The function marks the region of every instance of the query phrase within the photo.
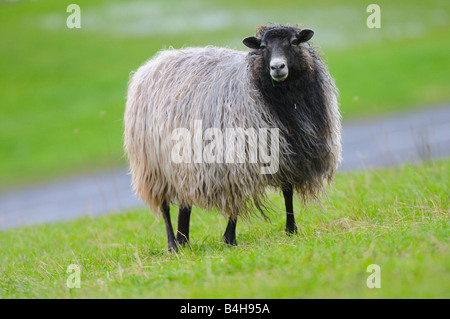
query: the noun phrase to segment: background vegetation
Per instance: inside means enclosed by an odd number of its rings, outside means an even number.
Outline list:
[[[450,3],[446,1],[379,1],[382,17],[382,29],[368,29],[366,25],[366,7],[371,1],[265,1],[237,1],[215,2],[203,0],[183,1],[77,1],[81,8],[81,29],[66,28],[66,6],[74,1],[0,2],[0,148],[0,188],[8,188],[16,185],[113,165],[125,164],[122,147],[122,120],[129,74],[160,49],[170,47],[215,45],[244,50],[241,39],[254,33],[257,24],[272,22],[299,24],[315,29],[314,43],[322,48],[341,93],[341,101],[344,120],[371,116],[417,107],[424,107],[450,99],[450,86],[448,53],[450,48],[449,21]]]

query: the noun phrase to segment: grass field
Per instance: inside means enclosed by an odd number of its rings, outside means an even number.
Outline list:
[[[204,212],[194,208],[191,226],[192,247],[173,255],[166,254],[166,238],[162,219],[158,220],[145,210],[132,211],[122,214],[96,218],[87,217],[74,221],[21,228],[0,232],[0,298],[136,298],[140,297],[163,298],[308,298],[316,297],[391,298],[450,298],[449,202],[450,160],[416,166],[408,165],[393,169],[338,174],[334,189],[328,189],[329,202],[300,210],[300,204],[295,205],[296,218],[299,229],[299,235],[288,237],[283,233],[285,216],[281,212],[274,215],[270,224],[260,219],[238,223],[238,246],[230,248],[220,242],[227,221],[217,214]],[[372,264],[380,265],[381,272],[381,288],[369,289],[366,285],[367,267]],[[71,263],[81,267],[81,288],[66,288],[67,268]],[[275,193],[271,198],[282,211],[282,198]]]
[[[314,43],[321,46],[342,95],[341,103],[344,119],[371,116],[450,100],[449,53],[450,44],[449,19],[450,5],[448,1],[377,1],[382,9],[382,29],[367,29],[365,22],[367,17],[366,8],[370,1],[320,1],[300,3],[296,1],[240,1],[212,2],[203,0],[167,3],[161,0],[149,2],[137,1],[77,1],[81,8],[82,28],[76,30],[66,29],[66,7],[71,1],[54,0],[43,2],[0,2],[0,30],[8,30],[0,34],[0,189],[112,165],[126,164],[122,149],[122,119],[129,73],[162,48],[212,44],[244,50],[241,39],[253,33],[257,24],[273,21],[284,23],[301,23],[316,30]]]

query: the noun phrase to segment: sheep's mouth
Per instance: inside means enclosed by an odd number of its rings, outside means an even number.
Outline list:
[[[283,82],[288,76],[288,74],[283,74],[285,75],[271,75],[272,79],[278,82]]]

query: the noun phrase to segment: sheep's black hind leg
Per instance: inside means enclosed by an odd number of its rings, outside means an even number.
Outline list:
[[[235,246],[237,245],[236,236],[236,229],[237,217],[234,219],[230,217],[228,223],[225,233],[223,237],[223,242],[224,240],[225,244]]]
[[[168,251],[170,252],[174,252],[177,250],[177,246],[178,244],[175,238],[171,221],[170,214],[170,206],[165,200],[162,204],[161,209],[163,218],[165,225],[167,235],[168,243]]]
[[[191,210],[191,206],[180,206],[178,220],[178,228],[176,238],[178,242],[180,245],[184,245],[189,242],[189,230],[190,222]]]
[[[293,189],[291,185],[290,184],[287,188],[283,189],[283,193],[285,202],[286,212],[286,233],[290,235],[291,234],[297,233],[298,231],[295,221],[293,209]]]

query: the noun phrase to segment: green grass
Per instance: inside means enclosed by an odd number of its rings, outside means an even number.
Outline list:
[[[0,29],[5,31],[0,36],[0,189],[112,165],[125,164],[122,148],[122,119],[129,73],[162,48],[187,46],[222,45],[244,50],[241,39],[253,33],[257,24],[272,21],[284,23],[302,23],[316,30],[314,42],[322,47],[341,93],[342,111],[345,119],[364,117],[422,106],[450,100],[449,58],[450,38],[448,17],[449,1],[379,1],[382,11],[382,28],[375,30],[366,28],[366,7],[370,2],[355,0],[343,1],[338,4],[332,1],[309,2],[287,1],[229,1],[222,3],[199,0],[193,2],[168,5],[164,1],[140,2],[135,7],[131,1],[78,1],[82,11],[82,29],[70,30],[65,27],[66,7],[71,1],[52,0],[44,2],[0,2]],[[121,13],[128,9],[141,25],[135,25]],[[158,9],[162,13],[153,16]]]
[[[282,209],[282,198],[276,194],[270,196],[281,211],[272,217],[271,223],[256,219],[238,224],[238,247],[229,248],[220,242],[227,221],[221,216],[194,208],[191,224],[192,247],[171,255],[166,252],[166,238],[162,219],[157,219],[144,209],[121,214],[95,218],[86,217],[77,220],[16,229],[0,232],[0,297],[5,298],[141,298],[309,298],[313,297],[360,298],[450,298],[449,203],[450,160],[418,165],[407,165],[393,169],[337,174],[335,188],[328,190],[329,202],[305,208],[296,203],[295,208],[299,234],[288,238],[283,231],[285,218]],[[70,289],[66,287],[67,268],[71,263],[81,266],[81,289]],[[378,264],[381,268],[381,289],[369,289],[366,285],[369,264]]]

